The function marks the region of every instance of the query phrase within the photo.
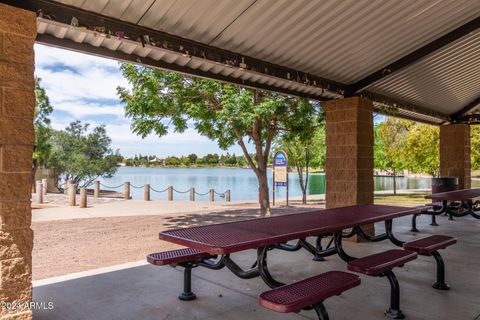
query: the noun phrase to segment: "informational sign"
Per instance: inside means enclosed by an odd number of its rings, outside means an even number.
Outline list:
[[[283,151],[278,151],[274,154],[273,165],[274,171],[275,185],[278,186],[286,186],[287,184],[287,177],[288,159],[286,153]]]

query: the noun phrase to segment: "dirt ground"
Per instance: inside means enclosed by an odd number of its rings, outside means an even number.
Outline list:
[[[258,216],[258,210],[245,209],[222,212],[199,214],[181,214],[169,216],[143,216],[96,218],[35,222],[31,225],[35,234],[33,256],[33,280],[37,280],[129,262],[143,260],[148,253],[175,248],[179,246],[158,240],[158,233],[163,230],[199,225],[254,218]],[[273,209],[273,215],[319,209],[318,205],[303,206]]]

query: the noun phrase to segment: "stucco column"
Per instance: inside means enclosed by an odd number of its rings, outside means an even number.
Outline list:
[[[7,303],[25,303],[32,300],[32,259],[33,233],[30,227],[31,223],[31,209],[30,205],[32,156],[34,138],[33,117],[35,104],[34,87],[34,54],[33,47],[36,34],[36,17],[34,13],[0,4],[0,301]],[[1,307],[0,320],[22,320],[33,318],[29,309]]]
[[[471,183],[470,134],[470,125],[466,124],[452,124],[448,125],[440,126],[440,176],[444,176],[459,177],[459,189],[467,189],[471,187]]]
[[[326,112],[326,208],[332,208],[360,204],[372,204],[374,187],[373,174],[373,106],[372,102],[366,98],[356,97],[342,99],[325,102]],[[373,226],[369,226],[365,231],[373,233]]]

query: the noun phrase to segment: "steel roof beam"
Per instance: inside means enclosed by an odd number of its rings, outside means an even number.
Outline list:
[[[480,103],[480,96],[479,96],[461,109],[457,112],[451,116],[452,122],[456,122],[465,117],[467,113],[468,113],[476,108]]]
[[[355,95],[383,78],[411,65],[428,55],[435,52],[444,47],[459,39],[480,28],[480,17],[477,17],[454,30],[427,44],[405,56],[390,64],[374,72],[360,80],[350,85],[347,91],[349,95]]]

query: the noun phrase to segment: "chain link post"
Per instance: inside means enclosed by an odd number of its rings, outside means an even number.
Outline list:
[[[96,180],[95,182],[94,180],[94,199],[98,199],[100,194],[100,181]]]
[[[231,202],[231,192],[229,188],[228,190],[226,190],[225,194],[226,202]]]
[[[129,200],[130,198],[130,182],[128,181],[126,181],[124,185],[124,198],[125,200]]]
[[[76,204],[76,187],[74,183],[69,183],[68,185],[67,183],[68,189],[68,205],[71,206],[75,206]]]
[[[190,201],[195,201],[195,189],[196,188],[192,187],[190,189]]]
[[[48,180],[45,178],[43,178],[41,182],[42,182],[42,190],[44,197],[47,193],[48,185]]]
[[[144,187],[144,200],[146,201],[150,201],[150,184],[145,184]]]
[[[35,197],[35,202],[39,204],[42,204],[43,202],[43,197],[42,182],[39,180],[37,180],[36,183],[35,192],[36,190]]]
[[[80,189],[80,208],[87,208],[87,191],[85,187],[81,188]]]
[[[173,201],[173,186],[169,186],[168,189],[167,193],[168,195],[168,201]]]
[[[214,202],[214,189],[210,189],[209,192],[209,194],[210,202]]]

